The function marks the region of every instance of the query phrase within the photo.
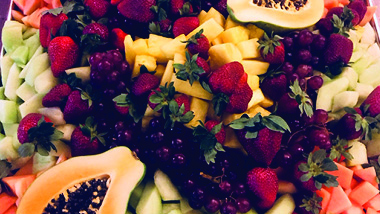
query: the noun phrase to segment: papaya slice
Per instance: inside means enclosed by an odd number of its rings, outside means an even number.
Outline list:
[[[376,11],[377,7],[378,6],[367,6],[367,10],[363,18],[359,24],[359,26],[363,26],[369,22],[372,18]]]
[[[4,192],[0,194],[0,205],[1,203],[0,209],[0,213],[5,213],[8,209],[14,205],[17,199],[17,197],[11,196]]]
[[[33,183],[26,192],[19,205],[18,209],[18,213],[41,214],[52,200],[68,189],[73,187],[78,184],[98,178],[109,178],[110,182],[102,204],[99,209],[99,214],[118,213],[126,213],[128,201],[132,191],[135,187],[142,179],[145,173],[145,165],[134,157],[131,151],[126,147],[116,147],[106,152],[101,154],[89,156],[81,156],[75,157],[54,166],[40,175]]]
[[[2,214],[16,214],[17,210],[17,206],[15,205],[12,206],[7,210]]]
[[[12,190],[13,194],[20,198],[22,198],[22,197],[27,189],[34,180],[35,180],[36,176],[34,175],[21,175],[19,176],[12,176],[6,177],[2,179],[5,184]]]

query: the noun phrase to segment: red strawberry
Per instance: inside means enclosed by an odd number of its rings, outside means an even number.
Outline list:
[[[108,41],[109,32],[107,26],[104,25],[100,23],[90,23],[90,24],[86,26],[83,30],[83,35],[90,34],[98,34],[103,41]]]
[[[77,127],[76,128],[73,132],[71,136],[71,143],[70,145],[73,157],[74,156],[91,155],[96,154],[100,152],[100,147],[101,143],[105,143],[103,137],[102,139],[103,134],[99,134],[96,129],[96,125],[94,122],[92,117],[88,117],[90,118],[87,118],[85,124],[82,124]]]
[[[348,63],[352,55],[353,49],[353,43],[351,40],[344,36],[339,34],[332,34],[328,39],[327,41],[325,50],[324,55],[324,62],[328,65],[332,65],[337,63],[341,63],[346,64]]]
[[[127,106],[119,106],[115,103],[114,105],[116,110],[123,116],[127,116],[129,113],[129,108],[131,107]]]
[[[65,121],[69,123],[76,123],[82,121],[83,119],[87,117],[90,112],[90,108],[92,104],[91,100],[85,92],[77,90],[73,90],[69,95],[63,112]],[[86,99],[81,98],[86,96]]]
[[[209,78],[209,84],[211,89],[214,94],[221,93],[223,93],[229,96],[233,93],[240,79],[244,74],[244,69],[241,63],[234,61],[236,62],[231,62],[224,65],[212,72]]]
[[[181,95],[174,99],[178,104],[178,105],[180,108],[183,104],[184,106],[184,110],[183,114],[185,114],[190,111],[190,98],[185,94],[181,94]]]
[[[361,105],[361,109],[365,110],[364,111],[364,114],[373,117],[375,117],[380,114],[380,86],[377,86],[369,95],[364,101]],[[366,106],[368,106],[368,109],[366,109]]]
[[[223,145],[226,137],[226,134],[224,126],[222,125],[220,130],[219,132],[215,134],[215,137],[219,143]],[[213,130],[211,129],[222,122],[215,120],[210,120],[208,121],[204,124],[207,130],[209,131]]]
[[[288,81],[285,74],[282,73],[280,74],[268,77],[265,78],[260,85],[260,87],[263,93],[271,99],[275,101],[278,101],[286,92],[288,88],[287,83]]]
[[[40,20],[40,32],[39,30],[40,36],[40,40],[42,47],[47,48],[51,40],[51,34],[55,36],[57,32],[60,28],[63,22],[68,19],[67,15],[65,13],[61,13],[57,15],[51,14],[52,13],[47,13],[43,15],[42,16]]]
[[[257,205],[259,208],[266,209],[270,208],[274,203],[276,199],[277,194],[279,185],[278,182],[278,178],[276,174],[273,169],[267,168],[256,167],[247,173],[247,184],[249,188],[257,198]]]
[[[27,115],[20,121],[17,132],[17,137],[20,143],[22,144],[18,150],[21,157],[25,157],[32,156],[35,151],[46,155],[46,152],[48,152],[52,149],[56,151],[58,150],[51,141],[56,141],[61,139],[62,133],[53,127],[53,123],[51,123],[50,119],[46,117],[39,113],[31,113]]]
[[[111,6],[109,1],[103,0],[85,0],[84,3],[84,5],[88,7],[91,15],[94,19],[99,19],[105,16],[107,13],[110,7]]]
[[[363,135],[363,127],[361,126],[359,126],[358,130],[356,127],[356,123],[361,123],[362,119],[363,119],[360,115],[356,114],[352,114],[346,113],[339,121],[339,123],[337,127],[339,136],[344,139],[350,140],[358,138]]]
[[[120,50],[120,51],[124,51],[124,40],[127,35],[124,31],[119,28],[113,28],[110,34],[110,40],[114,46]]]
[[[192,5],[188,2],[185,3],[185,0],[170,0],[170,10],[173,15],[176,16],[192,13],[193,11]]]
[[[188,40],[188,41],[185,42],[188,43],[186,47],[187,47],[188,51],[193,55],[195,54],[199,54],[199,56],[206,60],[209,58],[209,54],[208,52],[210,48],[210,44],[208,39],[201,33],[203,33],[203,29],[202,29]]]
[[[245,82],[244,84],[238,84],[236,88],[232,95],[229,97],[229,101],[225,110],[226,112],[233,113],[241,113],[246,111],[248,107],[248,104],[252,98],[253,92],[249,85]]]
[[[337,15],[339,18],[344,12],[344,7],[333,7],[335,8],[331,8],[326,15],[326,19],[327,18],[331,20],[333,17],[333,15]],[[351,9],[347,9],[351,11],[354,16],[354,17],[351,21],[352,25],[354,26],[358,24],[360,20],[360,17],[357,11]]]
[[[173,27],[173,33],[174,37],[176,37],[182,34],[183,34],[187,35],[198,27],[200,23],[198,17],[181,17],[174,22]]]
[[[161,32],[168,32],[172,24],[172,21],[170,19],[166,18],[166,19],[159,21],[158,23],[160,27]]]
[[[197,57],[196,64],[200,67],[206,72],[202,74],[201,73],[200,77],[206,77],[210,75],[211,71],[211,69],[207,61],[201,57]]]
[[[249,155],[253,157],[257,162],[263,163],[269,166],[278,151],[279,151],[283,134],[286,131],[290,131],[289,127],[285,121],[281,117],[273,115],[262,117],[261,114],[258,114],[252,118],[249,118],[247,115],[243,115],[240,119],[235,120],[231,122],[230,127],[237,130],[237,135],[240,142],[243,146]]]
[[[44,97],[42,101],[43,106],[48,107],[58,107],[63,106],[67,98],[70,94],[72,90],[71,89],[69,85],[65,83],[61,83],[63,84],[59,84],[52,88]]]
[[[123,0],[112,0],[109,2],[113,5],[117,5]]]
[[[149,73],[141,73],[134,82],[132,86],[131,91],[135,96],[141,96],[146,95],[151,92],[151,91],[159,86],[160,81],[158,77],[153,75]]]
[[[154,12],[151,9],[152,6],[156,5],[156,0],[124,0],[118,4],[117,8],[122,15],[132,20],[138,21],[139,22],[146,23],[150,22],[154,20],[155,16]]]
[[[333,24],[332,23],[330,18],[323,18],[319,20],[316,24],[316,26],[319,30],[322,35],[327,36],[331,34],[333,32],[334,28]]]
[[[285,58],[285,53],[284,44],[279,40],[282,38],[277,35],[273,36],[270,39],[266,33],[264,33],[264,35],[263,39],[259,40],[259,44],[260,53],[264,60],[272,64],[280,64],[284,62]]]
[[[66,36],[61,36],[54,38],[49,44],[48,48],[48,52],[49,58],[51,62],[51,69],[55,77],[59,77],[62,73],[64,73],[66,69],[70,68],[74,65],[75,65],[79,57],[79,48],[78,46],[70,37]]]
[[[160,87],[150,93],[148,99],[148,105],[154,110],[158,112],[162,112],[162,109],[168,106],[170,100],[173,100],[175,91],[174,84],[172,81],[169,85],[165,84],[165,86],[158,86]]]
[[[347,7],[354,11],[356,11],[359,15],[359,23],[362,20],[365,15],[367,11],[367,7],[364,1],[362,0],[353,0],[352,2],[351,0]]]

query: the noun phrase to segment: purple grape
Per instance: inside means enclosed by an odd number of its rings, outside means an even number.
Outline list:
[[[107,97],[111,98],[116,96],[116,91],[113,89],[105,89],[103,93],[105,97]]]
[[[180,167],[185,165],[186,163],[186,159],[185,155],[181,154],[174,154],[174,155],[172,159],[172,163],[175,167],[176,166]]]
[[[119,82],[120,76],[119,72],[116,70],[113,71],[109,74],[107,76],[107,81],[110,86],[114,86],[115,84],[115,83]]]
[[[236,203],[237,208],[239,212],[244,213],[248,212],[251,208],[251,204],[249,200],[246,198],[241,197],[243,198],[237,198],[235,203]]]
[[[224,169],[225,170],[229,168],[230,166],[230,162],[226,159],[224,159],[219,162],[220,167]]]
[[[184,181],[182,186],[183,188],[186,192],[190,192],[194,191],[196,187],[196,182],[195,184],[194,180],[190,179],[188,179]]]
[[[97,52],[93,54],[92,54],[89,59],[89,61],[90,65],[97,68],[97,67],[99,63],[103,58],[104,57],[104,53]]]
[[[202,188],[198,187],[191,193],[191,199],[193,199],[197,201],[201,201],[200,202],[204,201],[206,196],[205,192]]]
[[[319,64],[320,58],[317,56],[312,56],[310,63],[312,66],[318,66]]]
[[[293,53],[289,52],[288,51],[285,55],[285,59],[288,61],[292,61],[293,59]]]
[[[301,144],[304,149],[305,154],[306,153],[309,153],[313,151],[315,146],[313,146],[315,145],[308,140],[306,139],[302,141]]]
[[[316,52],[316,53],[321,51],[325,49],[326,39],[323,35],[319,34],[315,34],[311,46],[312,50]]]
[[[118,136],[118,139],[121,145],[127,145],[131,142],[133,138],[133,134],[131,130],[127,129],[124,130],[119,132],[117,138]]]
[[[289,80],[292,84],[295,80],[299,80],[299,75],[296,73],[294,73],[290,76]]]
[[[302,64],[306,64],[310,62],[312,57],[312,56],[309,50],[304,49],[300,49],[297,53],[296,59],[298,63]]]
[[[164,162],[168,161],[170,159],[171,155],[171,149],[166,146],[163,146],[159,148],[156,151],[156,155],[159,161]]]
[[[226,194],[230,194],[232,191],[232,186],[230,182],[225,180],[219,183],[219,188],[222,193]]]
[[[313,116],[313,120],[315,124],[324,124],[326,123],[328,119],[328,115],[327,111],[326,111],[322,109],[317,109],[316,111],[315,109]]]
[[[198,200],[190,199],[189,202],[190,207],[196,210],[201,209],[203,205],[203,204],[202,202]]]
[[[129,71],[130,71],[130,67],[128,63],[129,62],[124,61],[119,65],[118,69],[120,73],[123,77],[128,77]]]
[[[172,148],[180,151],[184,149],[185,145],[185,144],[182,139],[178,138],[176,138],[171,141],[171,146]]]
[[[313,69],[310,65],[302,64],[300,64],[296,69],[296,71],[295,71],[301,79],[308,76],[312,75]]]
[[[96,70],[92,71],[91,71],[90,75],[91,83],[92,83],[96,85],[102,85],[104,81],[104,76],[99,72]]]
[[[126,87],[127,88],[125,83],[123,81],[119,81],[117,84],[116,88],[118,92],[122,93],[126,91]]]
[[[303,79],[299,79],[299,84],[301,89],[304,90],[306,89],[307,82],[306,79],[302,78]]]
[[[159,131],[159,132],[154,133],[150,135],[151,142],[156,145],[159,144],[160,144],[164,141],[165,137],[165,134],[163,132]]]
[[[302,157],[302,155],[304,152],[304,148],[301,146],[303,145],[301,145],[297,143],[298,144],[295,144],[290,148],[289,153],[290,153],[292,157]]]
[[[315,76],[311,77],[311,78],[307,80],[307,84],[308,88],[313,90],[317,90],[323,85],[323,81],[322,77],[318,76]]]
[[[291,62],[286,61],[286,63],[285,61],[282,67],[282,70],[285,72],[286,76],[290,76],[292,73],[293,75],[294,67]]]
[[[322,149],[328,149],[331,147],[331,143],[329,133],[327,129],[325,128],[313,128],[309,130],[308,131],[307,136],[308,140],[316,146],[318,146]]]
[[[284,45],[286,51],[291,50],[293,47],[293,38],[289,37],[285,36],[287,37],[283,37],[283,39],[281,40]]]
[[[100,61],[98,65],[98,70],[104,73],[108,73],[111,72],[111,71],[113,67],[113,65],[109,60],[105,59],[101,61]]]
[[[220,211],[221,214],[236,214],[237,212],[237,208],[235,204],[236,203],[234,203],[230,201],[226,201],[228,202],[224,202],[221,206]]]
[[[123,121],[119,121],[115,123],[114,127],[117,132],[122,131],[125,127],[125,123]]]
[[[123,61],[123,57],[121,53],[119,52],[121,51],[115,50],[111,50],[106,53],[106,55],[107,59],[111,60],[114,64],[119,64]]]
[[[299,46],[304,47],[308,46],[309,45],[313,42],[313,33],[309,30],[305,29],[301,31],[300,31],[298,35],[297,42]]]
[[[213,213],[219,210],[220,208],[220,200],[216,197],[212,196],[208,198],[204,206],[205,206],[206,211],[211,212],[209,213]]]
[[[246,194],[246,188],[244,184],[244,183],[239,182],[235,184],[234,189],[234,193],[238,196],[242,196]]]

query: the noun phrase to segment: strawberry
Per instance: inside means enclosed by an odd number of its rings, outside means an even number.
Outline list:
[[[245,81],[243,84],[239,84],[231,96],[229,96],[229,101],[226,107],[225,111],[231,113],[241,113],[246,111],[248,107],[248,104],[252,98],[253,92],[249,85]]]
[[[146,73],[141,73],[134,82],[131,88],[131,92],[136,96],[139,96],[148,95],[151,91],[159,86],[160,81],[158,77],[153,75],[154,74]]]
[[[115,109],[119,112],[122,117],[126,116],[129,114],[134,120],[137,123],[141,120],[144,115],[146,107],[146,103],[145,100],[135,96],[127,89],[126,93],[123,93],[113,98],[112,100],[114,104]]]
[[[102,40],[104,41],[108,41],[109,32],[107,26],[104,25],[100,23],[98,23],[94,22],[96,23],[91,23],[84,27],[83,31],[83,35],[90,34],[95,34],[99,35]]]
[[[69,95],[63,112],[65,121],[69,123],[77,123],[81,121],[85,118],[87,117],[90,112],[92,106],[92,102],[91,99],[87,93],[83,91],[75,90],[74,90]]]
[[[284,44],[280,41],[281,37],[277,35],[273,36],[270,39],[269,36],[265,33],[264,32],[264,37],[258,41],[260,45],[259,46],[260,53],[264,60],[272,64],[280,64],[284,62],[285,58],[285,51]]]
[[[375,117],[380,114],[380,86],[377,86],[368,96],[361,105],[361,109],[363,109],[364,114],[373,117]]]
[[[185,42],[187,43],[186,47],[189,52],[193,55],[195,54],[199,54],[199,56],[206,60],[209,58],[209,54],[208,52],[210,48],[210,44],[208,39],[201,33],[203,33],[203,29],[202,28],[199,32],[194,35],[188,40]]]
[[[72,91],[70,86],[68,84],[64,83],[60,84],[59,84],[52,88],[44,97],[42,101],[43,106],[48,107],[59,107],[64,105],[68,96],[70,95],[71,91]]]
[[[178,105],[178,106],[180,109],[183,104],[184,106],[184,110],[182,114],[184,115],[188,112],[190,111],[190,98],[185,94],[181,94],[181,95],[175,98],[174,100]]]
[[[367,7],[366,3],[362,0],[352,0],[354,1],[350,1],[350,3],[346,6],[352,10],[357,12],[359,16],[359,23],[362,20],[365,15],[367,11]]]
[[[197,65],[205,71],[205,73],[201,74],[200,77],[206,77],[210,75],[211,71],[211,69],[207,61],[201,57],[197,57],[196,62]]]
[[[127,116],[129,113],[129,108],[131,107],[127,106],[120,106],[116,104],[118,103],[114,103],[114,106],[118,113],[119,111],[120,115],[125,116]]]
[[[172,29],[174,37],[176,37],[182,34],[183,34],[187,35],[198,27],[200,23],[198,17],[181,17],[175,21],[173,25],[173,29]]]
[[[105,0],[84,0],[84,5],[88,7],[89,9],[90,14],[92,17],[93,18],[97,20],[105,16],[107,13],[110,7],[111,6],[109,1]]]
[[[151,92],[148,98],[148,104],[154,111],[158,112],[162,112],[162,108],[164,108],[169,105],[169,101],[174,99],[175,91],[174,82],[172,82],[168,85],[166,82],[165,86],[160,86],[155,90]]]
[[[318,196],[316,193],[317,192],[309,192],[305,193],[300,193],[302,194],[306,194],[301,196],[302,195],[298,194],[295,196],[296,200],[296,206],[295,211],[299,214],[319,214],[322,208],[321,203],[323,199],[323,198]]]
[[[339,34],[332,34],[327,40],[326,46],[323,58],[326,65],[330,65],[342,63],[344,65],[346,65],[349,61],[352,55],[353,51],[353,43],[351,40],[344,36]]]
[[[124,51],[124,40],[125,38],[128,34],[124,32],[124,31],[119,28],[113,28],[110,34],[110,40],[114,46],[115,47],[121,51]]]
[[[34,153],[36,151],[44,155],[48,155],[48,152],[52,149],[57,151],[57,149],[52,142],[61,139],[63,133],[55,129],[49,118],[45,117],[39,113],[31,113],[23,117],[19,124],[17,132],[17,137],[20,143],[22,144],[18,150],[20,156],[25,157],[32,156]]]
[[[66,69],[70,68],[75,65],[79,57],[79,47],[70,37],[66,36],[58,36],[53,39],[49,44],[48,49],[48,53],[51,64],[51,69],[55,77],[58,77],[65,72]]]
[[[192,5],[188,2],[185,3],[185,0],[170,0],[170,11],[172,15],[176,16],[185,15],[193,12],[193,10]]]
[[[94,154],[100,153],[100,145],[103,144],[105,145],[105,142],[103,138],[104,133],[98,133],[96,127],[97,127],[94,121],[94,117],[90,117],[86,119],[85,124],[81,124],[77,127],[74,130],[71,136],[71,143],[70,145],[72,153],[72,156],[93,155]]]
[[[155,16],[154,12],[151,9],[152,6],[156,5],[156,0],[124,0],[118,4],[117,8],[122,15],[132,20],[133,20],[144,23],[148,23],[154,20]]]
[[[47,48],[51,40],[51,35],[55,36],[64,21],[68,19],[67,15],[65,13],[61,13],[57,15],[55,15],[51,13],[45,13],[45,14],[41,16],[40,23],[40,32],[39,30],[40,36],[40,42],[42,47]]]
[[[254,195],[257,199],[257,206],[262,209],[267,209],[271,207],[274,203],[276,199],[277,194],[279,185],[278,182],[278,178],[274,170],[269,168],[256,167],[251,170],[247,173],[247,184],[250,190]]]
[[[299,161],[295,166],[294,173],[293,173],[296,180],[303,188],[309,191],[313,191],[321,189],[323,185],[330,187],[335,187],[339,185],[339,184],[336,180],[337,177],[326,173],[326,171],[334,171],[338,169],[335,163],[331,159],[327,158],[326,150],[322,149],[321,149],[309,154],[307,161]]]
[[[193,130],[193,136],[195,137],[195,141],[199,143],[205,159],[208,165],[211,162],[215,163],[215,159],[218,151],[222,151],[224,152],[223,146],[226,136],[225,127],[224,129],[223,122],[222,122],[215,120],[210,120],[205,123],[204,125],[202,121],[200,121],[198,126],[196,126]]]
[[[275,101],[277,101],[286,93],[288,86],[287,88],[287,83],[288,81],[285,74],[281,73],[276,75],[265,77],[263,81],[261,82],[260,87],[263,93],[271,99]]]
[[[286,131],[290,131],[289,127],[285,121],[280,117],[275,115],[271,115],[262,117],[260,113],[251,118],[245,114],[239,119],[235,120],[231,122],[230,127],[236,130],[238,138],[240,142],[243,146],[249,155],[253,157],[257,162],[263,163],[269,166],[278,151],[279,151],[283,134]]]
[[[109,2],[113,5],[117,5],[123,0],[112,0]]]
[[[241,63],[234,61],[236,62],[231,62],[224,65],[212,72],[209,78],[209,84],[211,89],[214,94],[221,93],[223,93],[229,96],[233,93],[240,79],[244,74],[244,69]]]
[[[354,26],[360,23],[360,17],[357,11],[348,8],[340,7],[334,7],[333,9],[332,7],[326,15],[326,19],[327,18],[331,20],[333,17],[333,15],[337,15],[337,16],[341,17],[344,12],[349,13],[351,12],[353,17],[351,21],[352,25]],[[346,12],[347,8],[350,12]]]
[[[348,160],[352,160],[353,158],[353,156],[348,151],[351,147],[348,146],[348,141],[344,139],[340,139],[339,136],[337,139],[333,140],[332,141],[332,145],[331,149],[329,153],[329,158],[335,161],[336,162],[340,162],[346,159]]]
[[[185,51],[186,57],[186,62],[183,64],[179,64],[177,63],[172,66],[176,69],[177,69],[176,76],[179,79],[185,81],[189,80],[190,85],[192,85],[195,81],[199,81],[201,76],[205,76],[206,72],[202,67],[198,66],[197,60],[199,59],[198,54],[196,54],[191,57],[189,53]],[[202,65],[205,66],[207,65]]]

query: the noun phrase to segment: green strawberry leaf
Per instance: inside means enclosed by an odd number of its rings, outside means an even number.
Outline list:
[[[302,199],[302,203],[304,203],[299,206],[300,208],[304,208],[307,212],[311,212],[313,214],[319,214],[321,209],[322,209],[321,203],[323,199],[322,197],[316,196],[318,195],[314,192],[312,197],[311,197],[304,195],[304,199]]]
[[[288,95],[292,98],[296,100],[299,105],[299,108],[301,115],[305,113],[309,118],[313,115],[313,112],[312,101],[306,92],[301,89],[298,79],[296,79],[293,84],[289,87],[291,89],[291,93]]]
[[[333,162],[334,161],[328,158],[325,158],[322,162],[321,168],[325,171],[334,171],[339,169],[337,167],[336,164]]]
[[[304,172],[308,172],[309,170],[309,166],[305,163],[301,163],[298,168],[299,168],[300,171]]]
[[[311,159],[313,163],[322,163],[322,161],[326,158],[327,154],[326,150],[322,149],[316,151],[312,154],[311,158],[312,157]]]
[[[216,115],[220,116],[225,110],[229,102],[229,97],[223,93],[217,93],[219,94],[214,94],[212,101]]]
[[[177,63],[172,66],[176,69],[177,69],[176,75],[177,79],[179,79],[185,81],[189,80],[190,85],[192,85],[195,81],[199,81],[200,77],[200,75],[205,73],[206,72],[202,69],[204,68],[199,67],[196,61],[198,57],[198,54],[196,54],[191,57],[188,51],[185,52],[186,56],[186,62],[183,64],[179,64]]]
[[[271,115],[265,116],[262,119],[262,123],[267,127],[273,131],[277,131],[283,133],[286,131],[290,132],[290,128],[284,119],[276,115],[272,114]]]
[[[36,149],[34,144],[32,143],[26,143],[22,144],[18,149],[18,152],[21,157],[29,157],[33,155],[35,151],[35,149]]]
[[[5,177],[8,176],[11,170],[11,163],[7,162],[9,161],[4,160],[0,160],[0,179]],[[0,185],[0,193],[1,191],[1,183]]]
[[[332,160],[337,159],[338,162],[340,162],[341,158],[341,156],[345,157],[348,160],[352,160],[353,158],[353,156],[347,151],[352,147],[348,147],[348,141],[344,139],[340,139],[339,136],[337,139],[333,140],[332,141],[332,146],[330,152],[329,158]]]
[[[305,173],[307,174],[303,174],[300,179],[302,182],[306,182],[311,179],[312,175],[312,173]]]

